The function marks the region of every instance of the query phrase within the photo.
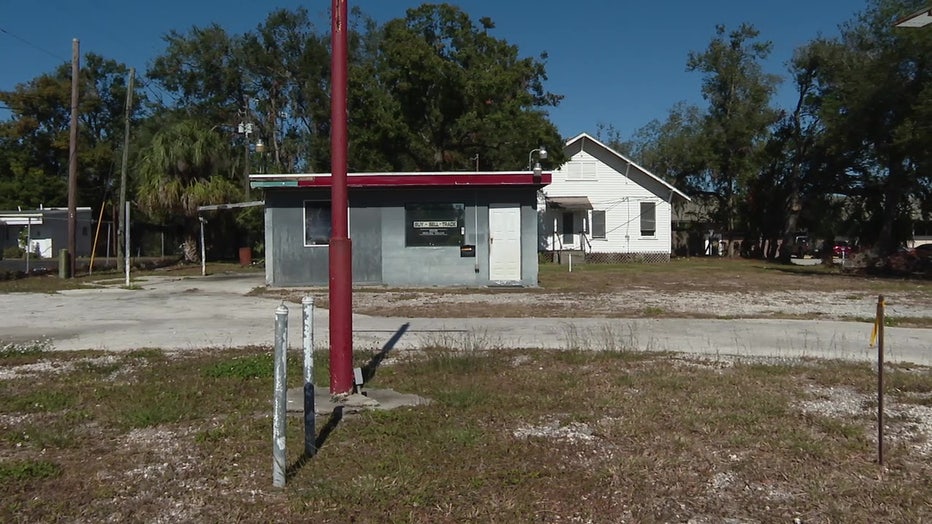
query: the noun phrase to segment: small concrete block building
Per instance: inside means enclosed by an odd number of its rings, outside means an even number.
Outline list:
[[[41,207],[33,210],[0,210],[0,250],[21,245],[28,239],[30,254],[42,258],[56,258],[60,250],[68,247],[68,208],[49,208]],[[89,256],[91,251],[94,226],[90,207],[77,207],[75,217],[75,240],[76,256],[81,257]]]
[[[550,182],[550,173],[516,172],[440,172],[436,173],[352,173],[347,176],[349,234],[352,244],[353,283],[411,287],[418,286],[536,286],[538,282],[538,191]],[[265,191],[265,245],[266,283],[271,286],[322,286],[329,282],[329,241],[331,233],[331,174],[272,174],[250,176],[251,186]]]

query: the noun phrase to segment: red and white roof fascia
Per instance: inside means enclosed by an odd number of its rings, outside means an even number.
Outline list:
[[[527,186],[542,187],[551,183],[552,176],[549,171],[537,176],[532,171],[504,172],[494,172],[413,172],[391,173],[351,173],[347,175],[347,187],[355,188],[378,187],[440,187],[463,186]],[[249,176],[251,188],[300,187],[331,187],[332,177],[329,172],[319,174],[254,174]]]

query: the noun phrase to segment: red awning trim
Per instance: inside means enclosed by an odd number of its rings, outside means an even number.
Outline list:
[[[399,187],[478,186],[543,186],[551,183],[552,176],[549,172],[536,177],[531,173],[471,174],[445,174],[390,174],[378,175],[370,174],[348,175],[347,180],[348,187]],[[332,178],[328,175],[316,175],[297,179],[297,187],[330,187]]]

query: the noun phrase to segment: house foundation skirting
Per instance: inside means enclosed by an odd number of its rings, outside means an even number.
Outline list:
[[[662,252],[652,253],[591,253],[586,253],[586,262],[596,264],[603,263],[666,263],[670,261],[670,254]]]

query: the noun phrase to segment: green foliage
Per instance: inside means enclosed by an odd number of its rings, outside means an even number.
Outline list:
[[[205,376],[212,378],[235,378],[245,380],[260,378],[269,378],[273,376],[274,370],[274,362],[271,354],[264,354],[252,356],[239,357],[230,361],[220,362],[212,365],[205,370]]]
[[[25,250],[18,246],[10,246],[3,249],[1,258],[6,259],[20,259],[24,258],[25,254]]]
[[[895,28],[893,22],[925,5],[921,0],[869,0],[866,9],[841,27],[841,36],[830,39],[819,37],[796,50],[788,72],[798,93],[797,104],[778,115],[768,104],[778,78],[761,71],[760,63],[770,52],[770,42],[759,40],[757,30],[746,24],[729,33],[720,25],[706,50],[689,54],[688,69],[703,74],[702,94],[709,106],[705,109],[680,105],[674,107],[665,121],[655,121],[637,132],[633,153],[643,164],[668,178],[695,198],[696,223],[721,229],[743,231],[745,241],[780,240],[788,247],[797,231],[806,231],[823,240],[842,236],[874,248],[879,254],[889,253],[909,237],[916,217],[932,218],[932,155],[928,146],[932,129],[923,123],[932,120],[928,101],[932,95],[932,63],[925,59],[932,53],[932,32]],[[776,247],[763,256],[777,256]]]
[[[371,163],[373,168],[402,171],[475,169],[477,154],[479,169],[524,169],[528,151],[542,145],[555,153],[550,161],[554,166],[562,163],[562,140],[554,127],[546,118],[545,108],[556,106],[562,97],[548,92],[542,87],[546,77],[543,54],[539,60],[520,57],[517,47],[490,34],[495,24],[484,18],[477,26],[464,11],[449,4],[427,5],[408,10],[405,18],[389,21],[379,30],[355,71],[361,83],[351,102],[351,129],[357,133],[363,156],[354,155],[352,163]]]
[[[0,208],[51,206],[67,205],[67,189],[70,117],[71,66],[63,63],[53,73],[41,75],[30,81],[17,85],[15,90],[0,92],[0,101],[11,108],[11,119],[0,123]],[[78,173],[79,202],[97,208],[112,194],[123,139],[127,68],[123,65],[89,52],[82,60],[79,90],[78,162],[81,167]],[[131,117],[138,116],[146,97],[137,91]]]
[[[40,480],[55,477],[61,474],[62,469],[59,465],[49,461],[43,460],[28,460],[26,461],[0,462],[0,484],[4,484],[24,482],[32,480]]]
[[[760,33],[753,26],[744,23],[737,29],[727,34],[724,26],[717,26],[715,36],[703,53],[690,53],[686,70],[703,73],[702,95],[710,105],[702,123],[702,136],[707,145],[703,177],[706,188],[716,196],[718,201],[717,224],[726,231],[732,231],[736,226],[735,200],[747,187],[749,181],[758,174],[761,166],[760,150],[768,133],[768,128],[776,120],[776,112],[768,106],[778,80],[775,76],[763,74],[760,64],[770,54],[772,43],[756,40]]]
[[[198,228],[198,206],[236,200],[242,193],[235,175],[228,171],[229,146],[213,130],[195,120],[187,120],[172,124],[155,134],[149,146],[142,151],[139,167],[140,182],[137,191],[137,202],[144,211],[158,217],[180,217],[183,225],[185,238],[185,256],[188,261],[199,261],[196,239]]]

